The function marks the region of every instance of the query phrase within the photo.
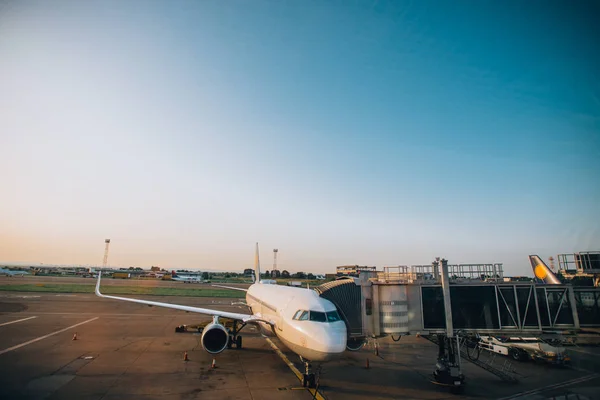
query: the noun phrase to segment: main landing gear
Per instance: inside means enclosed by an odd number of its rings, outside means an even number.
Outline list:
[[[303,375],[303,387],[316,388],[318,384],[318,380],[320,373],[321,367],[319,366],[316,374],[311,372],[312,366],[309,361],[305,360],[301,357],[300,358],[303,363],[305,367],[305,371]]]
[[[235,344],[236,349],[241,349],[242,347],[242,337],[239,333],[246,325],[246,323],[242,323],[238,329],[238,322],[240,321],[233,321],[233,325],[231,329],[229,331],[230,333],[228,342],[227,346],[230,350]]]

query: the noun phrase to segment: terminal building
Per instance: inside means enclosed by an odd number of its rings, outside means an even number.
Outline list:
[[[344,266],[340,266],[336,267],[336,273],[337,277],[348,276],[358,277],[361,272],[376,272],[376,266],[368,267],[370,266],[349,265]]]
[[[589,278],[591,279],[595,287],[600,287],[600,251],[588,251],[584,252],[561,254],[558,255],[559,269],[558,273],[568,280],[578,277]]]

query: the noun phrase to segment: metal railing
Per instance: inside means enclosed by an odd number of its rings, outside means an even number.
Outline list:
[[[383,271],[378,271],[371,274],[371,279],[379,282],[401,284],[417,284],[421,283],[428,284],[439,282],[440,278],[438,267],[434,264],[430,265],[414,265],[408,266],[404,265],[383,267]],[[492,283],[503,282],[503,270],[501,262],[493,264],[448,264],[450,282],[459,283],[475,283],[488,282]]]

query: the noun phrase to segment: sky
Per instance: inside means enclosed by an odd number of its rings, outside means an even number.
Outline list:
[[[263,270],[272,267],[274,248],[278,248],[279,269],[325,273],[340,265],[392,266],[430,263],[436,257],[446,257],[450,263],[503,263],[506,274],[531,275],[527,254],[538,254],[544,258],[557,254],[600,249],[600,36],[597,24],[600,8],[594,1],[280,1],[10,1],[0,1],[0,262],[102,265],[105,238],[112,239],[108,265],[229,270],[251,267],[255,242],[260,242]]]

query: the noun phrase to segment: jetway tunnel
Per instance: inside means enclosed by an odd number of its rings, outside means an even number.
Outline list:
[[[322,297],[332,301],[338,309],[348,328],[348,350],[359,350],[368,338],[417,334],[427,337],[438,345],[438,356],[433,375],[436,384],[447,386],[454,391],[463,389],[465,379],[461,365],[462,344],[471,342],[474,337],[485,336],[537,337],[562,341],[569,337],[576,338],[583,328],[600,328],[600,288],[584,287],[574,287],[570,285],[541,285],[528,282],[504,283],[494,265],[474,266],[472,274],[489,278],[473,279],[465,278],[460,264],[457,269],[461,274],[454,274],[457,278],[450,279],[446,262],[442,259],[439,271],[435,262],[432,274],[417,269],[413,271],[400,267],[400,273],[390,273],[388,269],[382,273],[361,273],[358,278],[349,277],[326,283],[313,289]],[[515,377],[498,367],[492,365],[493,358],[485,362],[469,358],[469,361],[507,381],[515,381]],[[490,269],[493,273],[480,273],[483,268]]]
[[[569,285],[538,285],[531,283],[482,283],[450,283],[451,310],[453,329],[472,333],[505,334],[530,334],[539,335],[546,332],[575,333],[583,328],[600,328],[600,288],[584,287],[573,287]],[[315,288],[319,295],[333,302],[346,322],[350,338],[376,337],[391,334],[396,335],[419,334],[425,335],[442,334],[446,332],[446,317],[442,285],[438,284],[401,283],[383,282],[362,275],[358,278],[346,278],[326,283]]]

